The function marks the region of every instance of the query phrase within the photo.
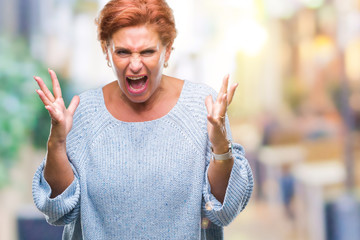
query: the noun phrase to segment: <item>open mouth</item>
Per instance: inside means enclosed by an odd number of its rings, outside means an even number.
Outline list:
[[[126,81],[129,92],[135,94],[139,94],[145,91],[147,86],[148,80],[147,82],[148,78],[146,75],[141,75],[143,76],[128,76],[126,77]]]

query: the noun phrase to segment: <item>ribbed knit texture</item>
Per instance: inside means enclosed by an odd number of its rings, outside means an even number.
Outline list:
[[[234,154],[235,160],[223,205],[212,195],[206,172],[210,161],[210,144],[207,131],[207,113],[204,100],[210,93],[215,97],[216,93],[206,85],[185,81],[183,89],[178,102],[168,114],[156,120],[144,122],[123,122],[116,119],[107,111],[104,101],[102,89],[90,90],[80,95],[80,104],[74,116],[73,127],[67,138],[67,154],[75,174],[75,180],[62,194],[50,200],[51,190],[43,175],[44,162],[38,169],[33,180],[33,198],[38,209],[44,213],[48,222],[54,225],[65,225],[63,239],[217,239],[223,239],[223,227],[229,224],[246,205],[250,197],[253,187],[252,173],[241,146],[234,143]],[[228,120],[227,121],[228,138],[231,138]]]

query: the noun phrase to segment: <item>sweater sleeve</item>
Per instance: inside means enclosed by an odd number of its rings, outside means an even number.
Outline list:
[[[211,192],[211,187],[208,178],[208,171],[211,155],[210,143],[207,148],[206,159],[206,166],[203,190],[203,194],[202,209],[203,213],[210,221],[219,226],[225,226],[232,222],[235,218],[246,206],[250,198],[253,188],[253,177],[251,169],[245,155],[243,147],[239,144],[233,143],[233,151],[234,163],[229,180],[223,204],[220,203]],[[228,122],[227,121],[228,135],[231,136]]]
[[[44,213],[46,220],[49,224],[56,225],[65,225],[72,222],[78,217],[80,209],[80,188],[78,176],[75,171],[74,167],[72,166],[75,176],[73,182],[65,189],[63,193],[54,198],[50,198],[51,192],[51,188],[50,186],[44,177],[44,173],[45,159],[37,170],[34,176],[32,184],[32,191],[34,202],[36,206],[40,211]]]

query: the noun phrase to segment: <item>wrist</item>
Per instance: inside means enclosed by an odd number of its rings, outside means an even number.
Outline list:
[[[212,145],[212,152],[216,154],[223,154],[228,152],[229,150],[229,141],[225,140],[227,141],[224,141],[224,142],[220,144]]]
[[[48,147],[57,147],[66,146],[66,138],[55,136],[57,135],[50,134],[50,135],[47,142]]]
[[[66,132],[63,127],[52,125],[50,131],[49,139],[47,140],[51,141],[50,140],[55,143],[55,142],[60,143],[64,143],[66,140],[67,135]]]
[[[232,150],[232,144],[229,140],[225,149],[227,150],[220,150],[220,153],[215,151],[213,147],[212,148],[212,159],[215,160],[221,161],[225,160],[229,160],[233,159]],[[222,149],[224,149],[223,147]]]

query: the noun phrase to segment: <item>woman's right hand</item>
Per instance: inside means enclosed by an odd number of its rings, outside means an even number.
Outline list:
[[[35,90],[39,96],[45,107],[48,111],[50,115],[52,124],[51,129],[49,140],[51,139],[59,143],[65,142],[67,134],[68,134],[72,127],[74,113],[79,104],[80,100],[79,96],[74,96],[67,109],[63,101],[62,94],[60,84],[54,71],[49,69],[49,73],[52,81],[53,89],[53,95],[40,77],[35,76],[34,78],[38,84],[41,89]]]

